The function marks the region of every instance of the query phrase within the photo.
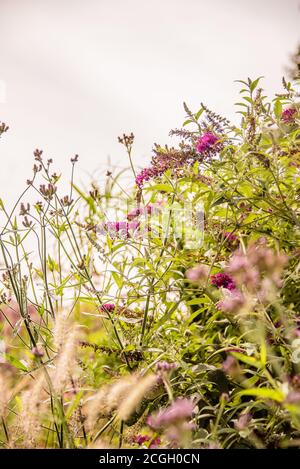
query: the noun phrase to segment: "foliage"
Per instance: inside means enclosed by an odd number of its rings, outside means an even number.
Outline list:
[[[1,369],[0,380],[1,446],[6,447],[142,447],[235,448],[282,448],[300,445],[300,338],[299,319],[300,295],[300,208],[300,139],[298,94],[291,84],[283,80],[284,91],[269,102],[259,87],[260,79],[242,81],[241,99],[237,106],[242,121],[238,127],[203,106],[195,114],[185,105],[186,119],[182,128],[170,132],[178,141],[176,148],[155,146],[151,165],[138,173],[132,161],[134,137],[124,135],[119,140],[127,152],[137,185],[130,191],[122,185],[122,176],[108,172],[103,188],[94,181],[90,192],[79,188],[73,179],[77,155],[71,160],[72,174],[69,194],[60,196],[60,176],[52,171],[53,160],[46,161],[41,150],[34,151],[35,163],[32,178],[10,214],[1,200],[1,213],[5,219],[0,238],[2,270],[1,295]],[[32,208],[25,200],[29,191],[37,194],[38,200]],[[186,214],[191,214],[191,226],[186,221]]]

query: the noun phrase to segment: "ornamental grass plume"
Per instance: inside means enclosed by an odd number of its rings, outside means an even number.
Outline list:
[[[117,409],[122,401],[126,398],[131,388],[137,386],[138,376],[134,374],[117,379],[113,382],[102,387],[89,401],[86,407],[87,423],[88,428],[93,429],[99,418],[109,417],[113,411]]]
[[[41,394],[43,389],[44,381],[44,374],[37,378],[34,384],[28,389],[21,394],[22,410],[18,418],[19,428],[21,432],[23,439],[23,446],[27,448],[31,448],[35,447],[37,438],[40,430],[41,430]]]
[[[70,324],[67,318],[67,312],[63,310],[59,312],[56,316],[52,331],[53,331],[53,344],[57,352],[58,351],[62,348],[62,347],[65,341],[68,331]]]
[[[0,371],[0,419],[4,419],[6,415],[7,409],[7,405],[9,401],[10,393],[8,381],[7,377],[5,377],[4,372],[3,374],[1,369]]]
[[[127,421],[132,414],[138,410],[140,406],[142,401],[148,394],[158,383],[158,377],[154,374],[150,374],[139,379],[136,385],[131,388],[128,395],[121,403],[118,409],[118,416],[122,421]]]
[[[56,368],[52,380],[53,388],[57,394],[62,394],[65,390],[66,385],[69,381],[70,375],[73,372],[76,365],[76,356],[78,340],[78,329],[74,327],[68,333],[65,343],[62,346],[59,353],[56,363]]]

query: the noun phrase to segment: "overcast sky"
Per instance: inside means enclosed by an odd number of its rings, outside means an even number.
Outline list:
[[[300,19],[299,0],[22,0],[0,0],[0,121],[4,121],[11,127],[0,143],[1,170],[0,175],[0,197],[11,203],[21,191],[31,173],[33,150],[37,147],[43,149],[46,155],[55,159],[57,169],[65,172],[69,165],[69,158],[78,152],[80,158],[77,180],[84,180],[86,173],[100,175],[107,167],[108,158],[118,166],[127,166],[127,160],[117,140],[120,133],[133,131],[136,136],[135,159],[138,166],[149,162],[153,142],[167,143],[169,129],[181,125],[184,118],[182,102],[186,101],[192,109],[198,110],[201,100],[218,112],[232,118],[239,87],[233,80],[265,75],[264,87],[271,94],[279,89],[289,53],[294,51],[300,38]]]

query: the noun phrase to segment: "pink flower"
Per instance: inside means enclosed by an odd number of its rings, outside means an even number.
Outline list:
[[[132,441],[140,446],[147,442],[150,442],[149,447],[149,448],[153,449],[158,447],[161,443],[161,439],[158,437],[157,437],[153,439],[148,435],[137,435],[132,438]]]
[[[238,237],[233,233],[227,232],[225,232],[224,235],[225,240],[227,245],[232,249],[237,247],[239,243]]]
[[[116,307],[113,303],[107,303],[103,304],[100,308],[100,310],[103,312],[107,312],[111,313],[114,312],[114,311]]]
[[[202,153],[212,148],[219,141],[219,137],[214,134],[215,133],[210,132],[206,132],[200,137],[199,138],[196,145],[196,150],[200,153]]]
[[[220,272],[216,274],[211,276],[211,283],[217,287],[217,288],[221,288],[222,287],[227,289],[231,291],[236,289],[235,283],[232,277],[228,274]]]
[[[157,363],[156,364],[156,371],[158,371],[167,372],[172,370],[176,368],[177,366],[177,364],[175,363],[170,363],[166,361],[161,361]]]
[[[283,123],[288,123],[292,122],[295,118],[295,113],[296,115],[297,111],[295,108],[287,108],[282,112],[281,119],[285,122]]]
[[[151,428],[156,429],[163,427],[167,427],[174,424],[184,421],[192,416],[194,407],[194,403],[190,399],[184,398],[179,398],[173,402],[170,406],[164,409],[159,410],[159,412],[153,415],[150,415],[147,420],[147,423]]]
[[[140,208],[141,207],[137,207],[131,210],[127,215],[127,219],[130,221],[138,217],[142,214],[145,213],[143,214],[151,215],[153,211],[153,205],[149,204],[144,207]]]
[[[225,374],[232,376],[235,375],[239,368],[237,360],[232,356],[230,354],[222,364],[222,368]]]
[[[122,221],[120,222],[107,222],[104,227],[107,232],[111,235],[116,234],[117,236],[121,236],[130,237],[131,235],[130,231],[131,232],[138,230],[141,224],[137,221],[132,221],[128,222],[126,221]]]
[[[234,291],[227,295],[220,301],[216,305],[218,309],[224,312],[232,313],[236,313],[245,305],[246,301],[243,295],[238,290],[234,290]]]
[[[209,273],[209,269],[207,265],[200,264],[196,266],[187,270],[186,275],[187,279],[191,281],[191,282],[198,283],[205,282],[207,278]]]
[[[236,421],[234,427],[235,425],[236,430],[240,431],[244,430],[248,426],[252,419],[251,413],[245,412],[241,414],[240,413],[239,419]]]

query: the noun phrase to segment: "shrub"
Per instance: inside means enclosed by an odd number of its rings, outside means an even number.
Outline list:
[[[300,343],[299,312],[300,300],[299,199],[300,138],[298,93],[291,84],[283,80],[284,91],[269,102],[259,86],[261,79],[242,81],[241,101],[238,105],[241,122],[235,126],[203,105],[195,114],[185,105],[186,119],[182,128],[170,132],[177,141],[176,147],[155,145],[150,167],[136,171],[132,158],[134,135],[123,135],[119,140],[126,150],[135,179],[135,187],[129,192],[123,188],[121,175],[108,172],[103,188],[93,181],[91,191],[80,190],[73,178],[77,155],[71,160],[72,174],[69,194],[60,194],[60,176],[52,171],[53,161],[45,159],[42,151],[36,149],[33,174],[12,212],[8,213],[3,202],[0,207],[5,220],[0,239],[3,269],[1,293],[2,354],[0,380],[1,443],[3,447],[101,447],[280,448],[300,445]],[[31,207],[26,200],[28,190],[36,193],[39,200]],[[1,133],[9,130],[3,123]]]

